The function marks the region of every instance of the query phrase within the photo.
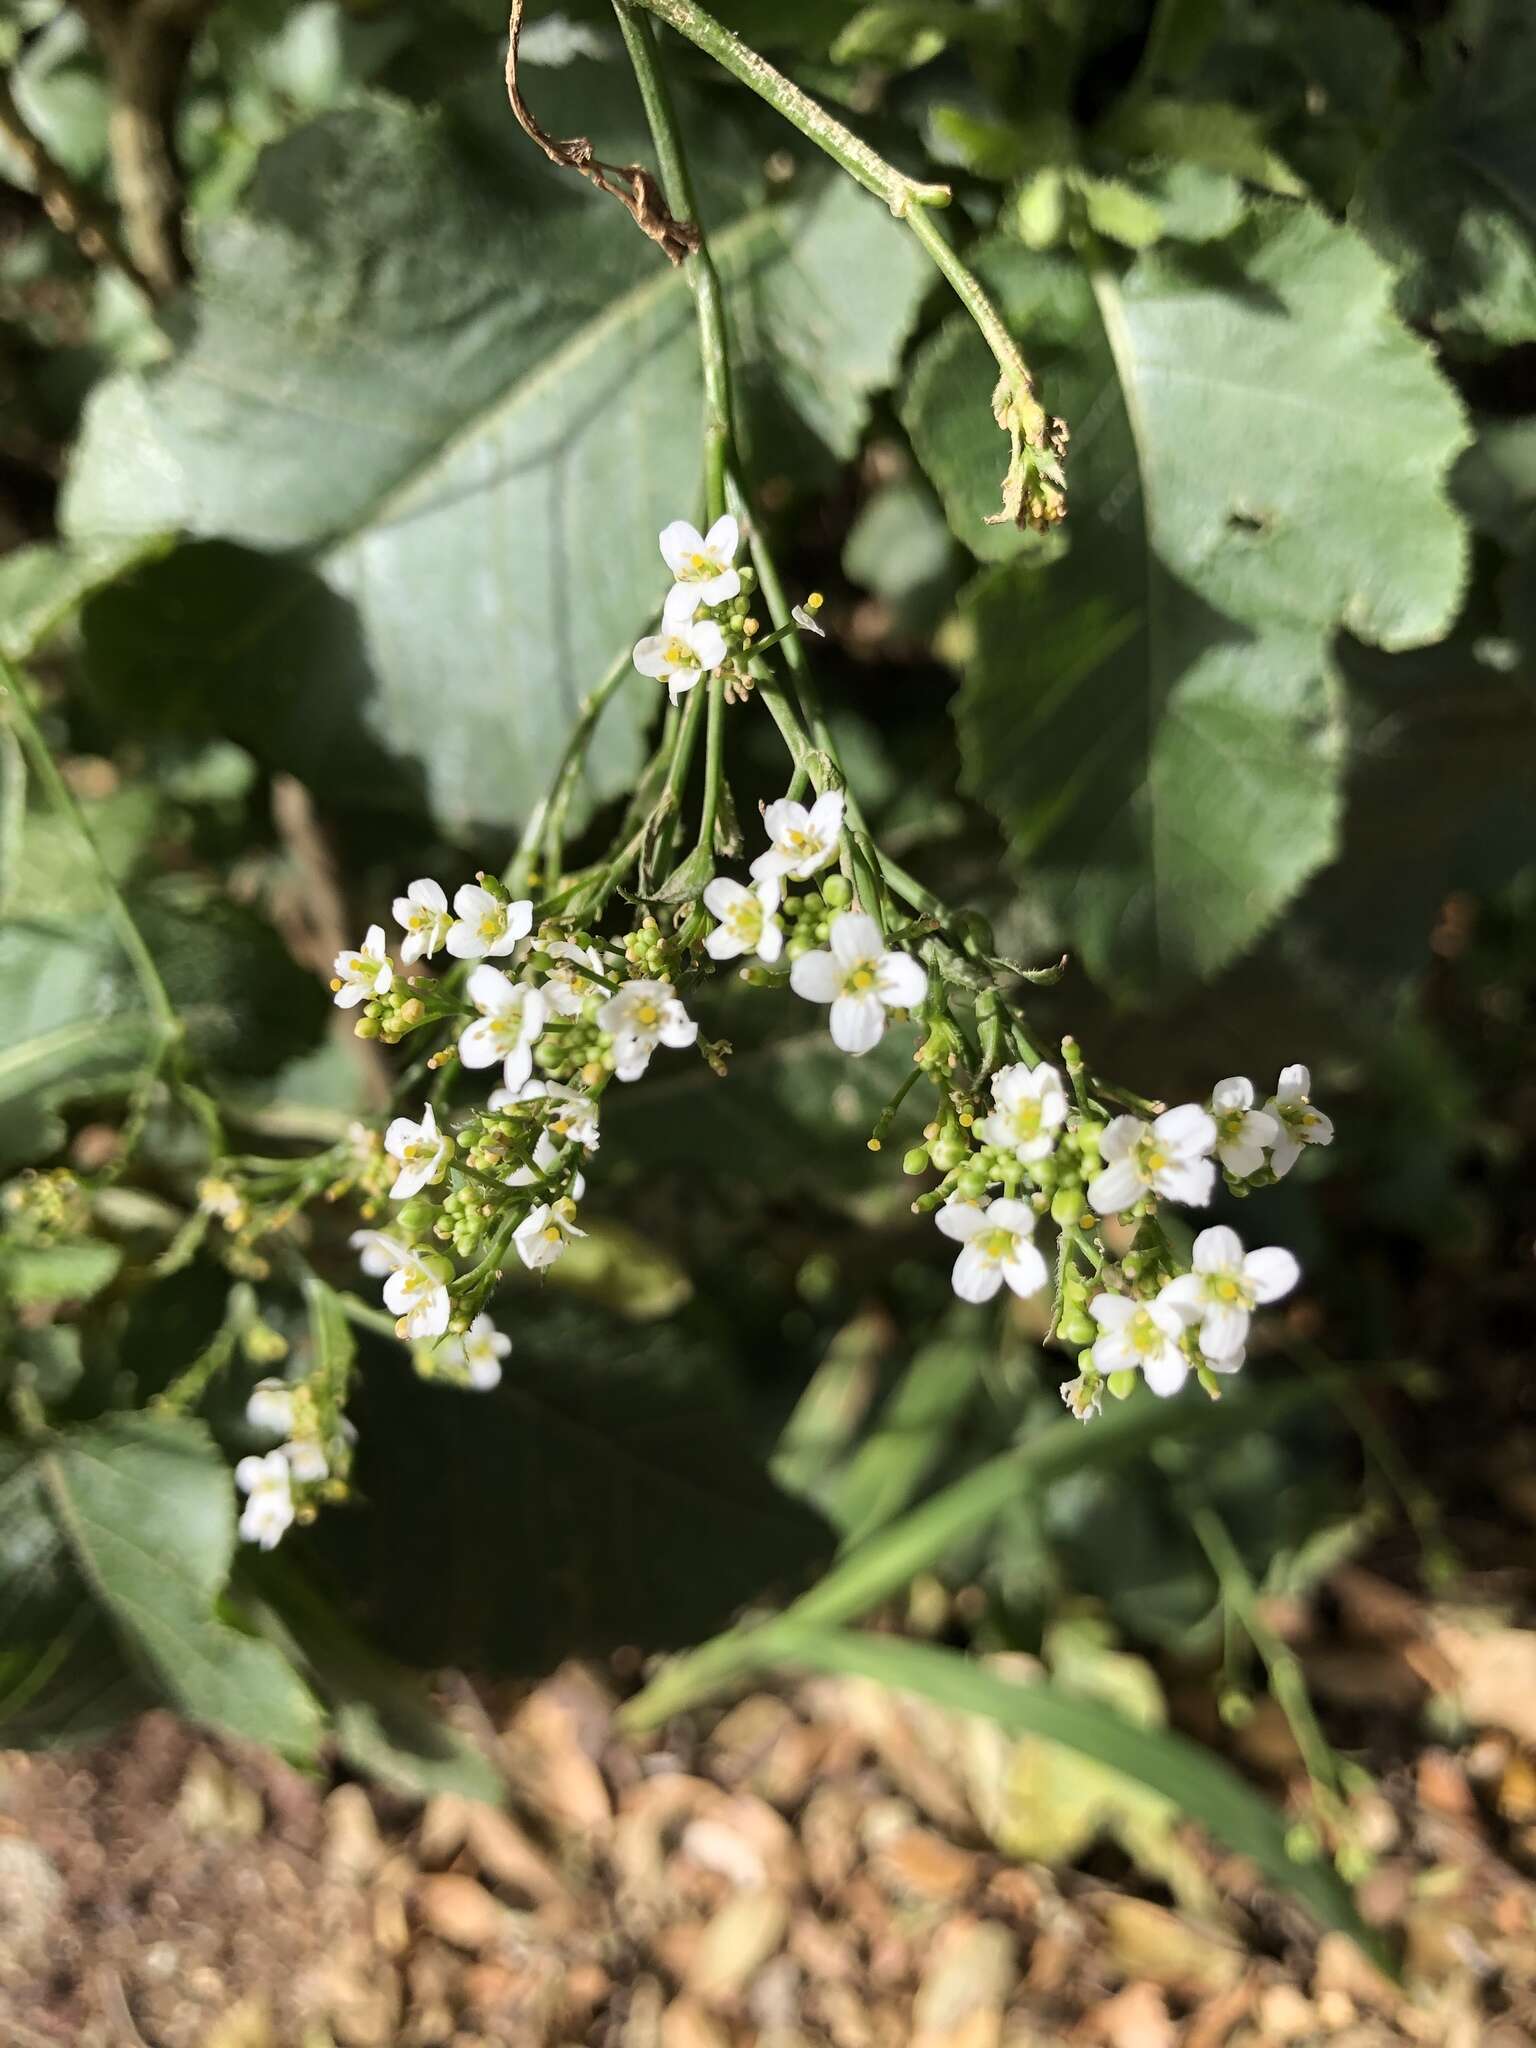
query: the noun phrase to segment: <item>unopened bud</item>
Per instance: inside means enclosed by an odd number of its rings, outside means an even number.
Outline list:
[[[839,874],[834,874],[823,878],[819,888],[823,900],[829,908],[838,909],[844,908],[851,902],[852,896],[851,886],[847,878]]]
[[[921,1175],[929,1169],[930,1158],[927,1146],[919,1144],[912,1147],[905,1153],[902,1163],[902,1171],[908,1175]]]

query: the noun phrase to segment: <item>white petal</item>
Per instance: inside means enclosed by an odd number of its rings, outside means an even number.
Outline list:
[[[403,1156],[405,1149],[420,1136],[421,1126],[409,1118],[399,1117],[392,1120],[386,1129],[384,1140],[385,1151],[391,1156],[397,1158]]]
[[[790,984],[795,993],[810,1001],[827,1004],[837,999],[842,985],[841,971],[830,952],[819,950],[801,955],[791,963]],[[880,1007],[876,998],[876,1009]]]
[[[889,1007],[915,1008],[925,998],[927,991],[927,974],[921,964],[909,955],[898,952],[889,952],[881,956],[877,968],[877,987],[881,1000]]]
[[[1176,1394],[1181,1390],[1188,1376],[1188,1362],[1181,1351],[1170,1345],[1145,1358],[1143,1369],[1147,1384],[1156,1395],[1166,1398]]]
[[[1234,1076],[1218,1081],[1212,1092],[1212,1105],[1217,1111],[1228,1112],[1239,1109],[1250,1110],[1254,1100],[1254,1091],[1251,1081],[1244,1077]]]
[[[478,924],[467,921],[460,921],[451,926],[445,942],[447,951],[452,957],[462,960],[483,960],[487,951],[486,943],[479,933]]]
[[[842,831],[845,809],[845,797],[840,790],[829,790],[817,797],[811,807],[808,818],[809,831],[819,840],[829,844],[835,841]]]
[[[738,595],[742,586],[739,572],[733,567],[729,567],[698,585],[698,595],[701,603],[707,607],[719,606]]]
[[[634,646],[632,657],[633,665],[639,673],[653,679],[665,678],[672,665],[667,658],[667,651],[672,635],[651,635],[643,638]]]
[[[1137,1202],[1144,1192],[1144,1185],[1134,1164],[1130,1159],[1120,1158],[1088,1184],[1085,1192],[1092,1210],[1101,1216],[1115,1213]]]
[[[695,1044],[698,1034],[697,1022],[688,1017],[681,1004],[675,1001],[664,1006],[662,1020],[658,1034],[661,1044],[671,1049],[684,1049]]]
[[[786,840],[791,833],[806,834],[810,828],[810,816],[803,805],[789,798],[782,798],[768,804],[763,810],[763,824],[770,841],[776,845]]]
[[[503,1083],[510,1090],[518,1090],[532,1073],[532,1052],[529,1044],[525,1039],[505,1054],[503,1069]]]
[[[1278,1178],[1285,1178],[1300,1156],[1301,1146],[1287,1131],[1274,1146],[1270,1160],[1271,1167]]]
[[[1191,1161],[1177,1162],[1155,1174],[1154,1183],[1157,1192],[1170,1200],[1189,1206],[1206,1206],[1210,1202],[1215,1182],[1215,1166],[1209,1158],[1198,1158]]]
[[[873,918],[862,912],[843,911],[831,920],[828,941],[833,958],[846,968],[878,960],[883,953],[883,941],[878,927]]]
[[[514,985],[503,971],[489,964],[482,964],[474,969],[467,979],[466,990],[470,1000],[483,1015],[497,1016],[514,1007],[518,999]]]
[[[1226,1226],[1213,1226],[1200,1232],[1195,1239],[1192,1250],[1192,1264],[1196,1273],[1235,1272],[1241,1270],[1244,1254],[1242,1242],[1235,1231]]]
[[[1126,1157],[1148,1128],[1142,1120],[1132,1115],[1120,1115],[1110,1121],[1100,1138],[1100,1155],[1108,1163],[1113,1163]]]
[[[1174,1311],[1182,1325],[1188,1325],[1200,1320],[1205,1313],[1206,1297],[1204,1285],[1199,1275],[1190,1273],[1169,1280],[1162,1287],[1157,1298],[1158,1303]]]
[[[703,901],[707,909],[718,919],[726,919],[739,904],[752,899],[753,893],[742,884],[729,877],[717,876],[708,883],[703,892]]]
[[[783,931],[776,918],[770,916],[765,918],[756,949],[759,960],[768,965],[776,963],[781,955],[784,943]]]
[[[842,993],[831,1003],[830,1028],[834,1043],[843,1051],[852,1055],[861,1055],[870,1051],[881,1041],[886,1025],[885,1009],[877,995],[868,991],[854,994]]]
[[[740,543],[740,532],[738,520],[727,512],[715,520],[704,536],[701,551],[726,564],[734,562]]]
[[[446,915],[448,908],[447,898],[440,884],[431,878],[419,878],[408,886],[408,897],[415,903],[437,915]]]
[[[477,921],[500,907],[489,891],[475,884],[464,884],[456,891],[453,903],[454,912],[458,918],[468,921],[473,920]]]
[[[1166,1148],[1187,1154],[1209,1154],[1214,1148],[1217,1133],[1214,1121],[1206,1110],[1198,1104],[1186,1103],[1164,1112],[1154,1120],[1152,1129]]]
[[[662,623],[667,632],[665,637],[672,637],[687,627],[692,621],[699,607],[701,592],[698,584],[677,582],[669,590],[663,604]]]
[[[471,1069],[483,1069],[491,1066],[504,1057],[495,1022],[486,1018],[478,1018],[466,1027],[459,1040],[459,1056],[464,1067]]]
[[[1036,1222],[1035,1212],[1029,1204],[1015,1199],[1002,1199],[993,1202],[988,1211],[988,1222],[990,1226],[1003,1228],[1018,1236],[1028,1237],[1032,1235]]]
[[[1037,1248],[1032,1243],[1019,1243],[1003,1265],[1003,1276],[1011,1290],[1022,1298],[1027,1298],[1040,1292],[1048,1284],[1049,1276],[1045,1260]]]
[[[1106,1291],[1094,1296],[1088,1305],[1090,1314],[1103,1330],[1114,1332],[1123,1330],[1136,1314],[1139,1304],[1131,1298]]]
[[[966,1242],[987,1226],[986,1208],[979,1204],[954,1200],[949,1200],[935,1212],[935,1224],[942,1234],[955,1241]]]
[[[704,551],[706,543],[696,528],[686,520],[675,520],[662,529],[658,537],[659,548],[666,567],[676,576],[680,576],[691,566],[691,557]]]
[[[726,657],[726,645],[720,626],[708,619],[698,621],[689,628],[687,636],[688,642],[703,668],[712,669],[723,663]]]
[[[1282,1246],[1260,1247],[1250,1253],[1244,1261],[1243,1272],[1257,1302],[1266,1304],[1276,1301],[1293,1290],[1301,1278],[1299,1264],[1291,1253]]]
[[[705,937],[704,946],[710,957],[718,961],[723,961],[739,957],[746,949],[746,943],[730,928],[721,922]]]
[[[974,1244],[968,1244],[962,1249],[953,1267],[952,1286],[958,1298],[973,1304],[979,1304],[994,1298],[1003,1282],[1002,1267]]]
[[[1279,1078],[1276,1093],[1277,1099],[1284,1103],[1305,1099],[1310,1095],[1311,1087],[1310,1069],[1305,1065],[1299,1063],[1282,1068]]]
[[[1309,1144],[1325,1146],[1332,1143],[1334,1136],[1334,1127],[1331,1119],[1321,1112],[1314,1109],[1309,1109],[1303,1131],[1304,1141]],[[382,979],[379,986],[383,987]]]
[[[1209,1306],[1200,1330],[1200,1346],[1203,1353],[1214,1358],[1225,1358],[1245,1347],[1251,1317],[1247,1309],[1234,1304],[1218,1303]]]

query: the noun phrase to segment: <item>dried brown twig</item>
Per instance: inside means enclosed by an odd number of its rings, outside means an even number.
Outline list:
[[[589,137],[555,139],[540,126],[525,101],[518,80],[518,57],[526,0],[512,0],[505,77],[510,106],[521,128],[555,165],[576,171],[623,204],[641,231],[658,244],[673,264],[679,264],[699,247],[699,231],[693,223],[678,221],[668,210],[655,176],[642,165],[613,166],[600,160]]]
[[[88,263],[116,268],[141,289],[147,289],[143,279],[120,244],[114,226],[103,209],[71,179],[29,127],[17,103],[8,76],[0,72],[0,130],[27,166],[39,201],[51,225],[73,240]]]

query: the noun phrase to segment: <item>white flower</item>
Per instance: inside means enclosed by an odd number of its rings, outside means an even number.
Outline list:
[[[283,1379],[267,1378],[258,1382],[249,1395],[245,1411],[246,1420],[252,1428],[276,1436],[285,1436],[292,1427],[294,1407],[292,1387]]]
[[[549,1117],[547,1129],[590,1152],[599,1148],[599,1106],[587,1095],[562,1084],[535,1078],[527,1081],[516,1091],[504,1088],[493,1090],[487,1105],[492,1110],[510,1109],[519,1102],[544,1100],[556,1106]]]
[[[1172,1307],[1190,1324],[1198,1323],[1200,1349],[1209,1361],[1228,1360],[1244,1352],[1253,1308],[1277,1300],[1295,1288],[1301,1273],[1292,1253],[1276,1245],[1245,1253],[1241,1239],[1231,1227],[1217,1226],[1201,1231],[1194,1241],[1192,1256],[1193,1271],[1167,1282],[1158,1299]]]
[[[508,955],[532,928],[533,905],[529,900],[506,902],[486,888],[467,883],[457,890],[452,904],[457,917],[446,935],[447,951],[454,957],[471,961]]]
[[[715,960],[728,960],[752,951],[767,965],[779,960],[783,945],[783,931],[776,914],[781,894],[777,876],[765,878],[750,889],[727,877],[715,877],[702,892],[705,906],[720,922],[705,940],[705,949]]]
[[[1282,1069],[1275,1095],[1266,1103],[1266,1109],[1279,1125],[1279,1137],[1272,1150],[1270,1163],[1277,1178],[1283,1178],[1293,1167],[1303,1147],[1310,1145],[1327,1146],[1333,1142],[1334,1128],[1330,1119],[1310,1104],[1311,1076],[1306,1065],[1296,1064]]]
[[[915,1007],[926,994],[927,976],[919,962],[904,953],[887,951],[874,919],[860,912],[841,912],[830,921],[829,949],[803,954],[792,963],[790,980],[795,992],[810,1001],[831,1004],[830,1025],[833,1042],[846,1053],[857,1055],[873,1050],[885,1032],[888,1010]]]
[[[844,797],[840,791],[829,791],[818,797],[809,809],[786,797],[764,807],[763,822],[770,841],[769,850],[752,861],[750,872],[756,881],[780,876],[803,881],[836,860],[844,815]]]
[[[1102,1412],[1104,1384],[1100,1375],[1096,1372],[1081,1372],[1073,1379],[1060,1383],[1059,1390],[1062,1398],[1075,1418],[1086,1423]]]
[[[524,1265],[531,1270],[542,1270],[552,1265],[563,1253],[569,1240],[586,1235],[576,1225],[563,1204],[539,1203],[515,1230],[513,1242]]]
[[[1209,1157],[1216,1143],[1216,1125],[1206,1110],[1195,1104],[1184,1104],[1162,1113],[1151,1124],[1125,1114],[1112,1120],[1102,1135],[1099,1148],[1106,1167],[1085,1189],[1093,1211],[1105,1216],[1131,1206],[1148,1190],[1189,1206],[1209,1203],[1216,1173]]]
[[[1004,1067],[991,1077],[994,1111],[976,1123],[975,1129],[982,1142],[1013,1153],[1021,1163],[1031,1164],[1046,1158],[1054,1147],[1053,1134],[1066,1119],[1068,1104],[1060,1072],[1044,1061],[1033,1069],[1021,1063]]]
[[[257,1543],[264,1551],[274,1548],[294,1520],[290,1468],[281,1450],[276,1450],[263,1457],[247,1456],[235,1466],[235,1479],[238,1486],[248,1497],[239,1521],[239,1533],[244,1541]]]
[[[603,963],[600,954],[594,948],[584,948],[570,941],[556,939],[544,949],[557,964],[539,987],[550,1009],[556,1015],[566,1018],[578,1016],[587,997],[602,990],[603,984],[589,979],[586,970],[602,973]]]
[[[452,1309],[446,1281],[452,1269],[448,1261],[436,1254],[415,1251],[386,1279],[383,1291],[384,1304],[397,1316],[397,1333],[404,1341],[440,1337],[446,1332]]]
[[[464,1371],[471,1389],[484,1392],[494,1389],[502,1378],[502,1360],[512,1351],[512,1339],[498,1331],[491,1317],[483,1312],[475,1317],[463,1338],[447,1340],[452,1347],[452,1360]]]
[[[383,1232],[362,1228],[350,1235],[349,1244],[357,1254],[363,1273],[371,1278],[384,1278],[411,1257],[410,1248],[401,1241]]]
[[[393,969],[385,951],[385,936],[381,926],[370,925],[361,950],[339,952],[333,963],[333,993],[337,1007],[352,1008],[374,996],[386,994],[393,983]]]
[[[400,1162],[400,1170],[390,1190],[392,1199],[404,1201],[419,1193],[424,1187],[442,1178],[452,1149],[452,1139],[438,1129],[433,1108],[427,1104],[420,1124],[404,1117],[394,1119],[387,1127],[384,1141],[386,1153]]]
[[[708,619],[668,625],[661,634],[644,637],[634,646],[633,663],[640,673],[667,682],[670,700],[675,704],[683,694],[692,689],[703,674],[720,666],[726,659],[726,644],[719,626]]]
[[[1028,1203],[1003,1198],[986,1206],[953,1200],[937,1211],[935,1220],[942,1233],[963,1245],[951,1274],[954,1291],[964,1302],[981,1303],[993,1298],[1004,1283],[1019,1297],[1032,1297],[1048,1284],[1046,1262],[1032,1241],[1036,1215]]]
[[[658,1043],[678,1050],[696,1043],[698,1026],[691,1020],[669,981],[638,978],[625,984],[606,1001],[597,1014],[598,1027],[612,1035],[616,1077],[622,1082],[636,1081],[643,1074]]]
[[[808,607],[799,605],[792,607],[791,616],[794,622],[800,629],[817,637],[826,637],[825,631]]]
[[[541,1131],[535,1145],[532,1164],[518,1167],[503,1176],[505,1184],[513,1186],[526,1186],[544,1178],[561,1162],[562,1154],[548,1131]],[[572,1175],[568,1191],[572,1200],[578,1202],[584,1197],[586,1184],[583,1175],[578,1171]]]
[[[329,1466],[322,1446],[312,1439],[298,1439],[284,1443],[281,1447],[281,1455],[286,1459],[293,1479],[302,1482],[317,1482],[329,1477]]]
[[[1274,1117],[1253,1107],[1254,1089],[1246,1077],[1230,1077],[1215,1084],[1209,1108],[1217,1129],[1216,1155],[1223,1167],[1236,1178],[1245,1178],[1258,1172],[1264,1164],[1264,1150],[1278,1140],[1280,1128]]]
[[[407,934],[399,949],[402,962],[408,965],[421,958],[431,958],[444,944],[452,922],[445,893],[437,881],[422,877],[410,883],[405,895],[394,900],[392,907],[393,916]]]
[[[1146,1303],[1108,1292],[1098,1295],[1087,1304],[1101,1331],[1092,1351],[1094,1366],[1103,1374],[1140,1368],[1155,1395],[1170,1396],[1178,1392],[1188,1376],[1189,1362],[1180,1343],[1185,1324],[1178,1310],[1161,1297]]]
[[[740,542],[739,522],[729,513],[717,519],[703,537],[688,521],[673,521],[658,535],[661,554],[675,581],[664,604],[663,621],[670,626],[690,621],[699,605],[715,606],[740,594],[741,580],[734,563]]]
[[[528,983],[514,983],[498,968],[481,963],[469,975],[465,991],[481,1015],[460,1034],[459,1053],[463,1066],[469,1069],[482,1069],[502,1060],[505,1087],[516,1090],[531,1076],[533,1047],[544,1026],[548,1009],[542,992]]]

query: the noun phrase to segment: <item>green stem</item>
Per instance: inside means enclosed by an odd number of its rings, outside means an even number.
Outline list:
[[[544,859],[544,884],[557,883],[562,860],[565,820],[601,715],[633,670],[632,655],[627,649],[583,702],[548,793],[532,810],[503,880],[515,895],[532,886],[531,877],[537,860]]]
[[[705,761],[705,787],[697,845],[706,854],[713,852],[715,829],[723,780],[724,680],[718,673],[709,679]]]
[[[1020,349],[980,281],[958,255],[932,217],[920,211],[909,216],[907,224],[951,286],[981,332],[1018,407],[1020,432],[1032,446],[1044,447],[1049,422],[1035,395],[1033,381]]]
[[[0,701],[15,724],[32,769],[52,804],[75,832],[84,860],[101,888],[109,916],[121,944],[130,959],[147,1006],[161,1034],[168,1040],[181,1037],[180,1019],[150,951],[99,848],[81,806],[61,774],[35,716],[22,673],[0,657]]]

